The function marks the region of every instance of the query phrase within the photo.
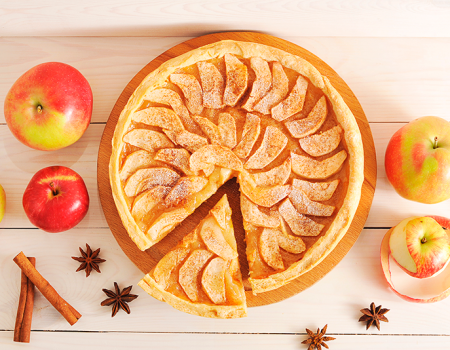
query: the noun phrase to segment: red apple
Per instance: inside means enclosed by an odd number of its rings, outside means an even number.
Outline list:
[[[386,175],[388,179],[398,193],[404,198],[427,204],[438,203],[450,198],[450,123],[439,117],[422,117],[411,122],[399,129],[392,137],[386,149],[385,162]]]
[[[5,212],[6,201],[6,197],[5,192],[2,186],[0,184],[0,222],[1,222],[4,216]]]
[[[426,278],[434,276],[441,272],[450,261],[450,239],[446,231],[442,226],[448,227],[448,219],[437,217],[412,217],[404,220],[394,227],[390,235],[389,244],[390,254],[400,267],[411,276],[419,278]]]
[[[61,232],[74,227],[83,219],[87,212],[89,207],[89,196],[84,182],[80,175],[74,171],[64,166],[53,166],[42,169],[35,174],[30,181],[23,195],[23,205],[25,212],[32,224],[45,231],[50,232]]]
[[[78,70],[67,64],[55,62],[50,62],[35,66],[22,75],[13,85],[7,94],[4,105],[4,113],[7,124],[14,135],[19,141],[28,146],[40,150],[57,150],[73,144],[81,137],[89,125],[91,119],[93,103],[92,91],[88,82]]]

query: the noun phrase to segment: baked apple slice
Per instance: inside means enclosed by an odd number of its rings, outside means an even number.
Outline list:
[[[341,141],[342,128],[338,125],[322,133],[308,136],[299,140],[299,144],[304,151],[314,157],[318,157],[329,153],[336,149]]]
[[[224,56],[225,65],[226,69],[226,84],[223,98],[224,100],[224,104],[230,106],[235,106],[238,101],[246,91],[248,82],[248,77],[247,66],[245,65],[238,59],[233,55],[227,53]]]
[[[343,164],[347,157],[347,152],[343,150],[328,158],[321,161],[319,161],[291,152],[292,162],[292,171],[298,175],[305,178],[310,179],[325,179],[333,175],[338,172]]]
[[[203,110],[203,104],[202,97],[203,93],[202,88],[195,76],[188,74],[170,74],[170,81],[181,89],[185,98],[187,107],[190,112],[195,115],[200,115]]]
[[[288,129],[292,136],[296,138],[300,138],[305,137],[314,133],[321,127],[325,120],[327,116],[327,103],[325,97],[326,96],[322,96],[315,105],[311,111],[306,118],[290,121],[285,123],[286,128]]]
[[[201,84],[203,91],[203,107],[208,108],[218,109],[223,107],[224,81],[222,75],[214,64],[207,62],[202,61],[197,63],[198,70],[200,75]]]
[[[246,103],[241,107],[250,112],[253,111],[254,106],[269,90],[272,84],[272,74],[268,62],[258,57],[253,57],[250,59],[251,69],[255,72],[256,78],[253,83],[250,95],[246,102]]]

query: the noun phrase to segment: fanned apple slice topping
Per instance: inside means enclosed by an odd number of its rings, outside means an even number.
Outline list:
[[[236,134],[236,125],[235,120],[230,114],[226,113],[220,113],[219,116],[218,122],[219,136],[220,134],[221,145],[227,147],[231,149],[235,147],[237,143]]]
[[[213,164],[210,165],[204,169],[202,169],[203,172],[206,177],[208,177],[213,173],[215,169],[215,165]]]
[[[209,138],[210,142],[210,143],[219,145],[221,144],[221,140],[220,133],[218,126],[212,122],[208,119],[204,117],[197,116],[193,116],[194,121],[198,124],[205,135]]]
[[[297,179],[293,179],[293,186],[303,191],[308,197],[310,199],[314,201],[325,201],[330,199],[333,195],[340,181],[341,180],[334,180],[330,182],[311,182],[303,180]]]
[[[260,146],[255,152],[247,161],[244,166],[247,169],[262,169],[273,161],[282,151],[287,145],[288,139],[278,128],[271,126],[267,126],[264,135],[262,142]]]
[[[238,101],[247,89],[248,77],[247,66],[234,56],[228,53],[224,54],[224,58],[226,69],[226,84],[224,94],[224,104],[230,106],[235,106]]]
[[[302,119],[295,120],[285,123],[285,125],[293,137],[298,138],[302,138],[312,134],[318,130],[321,127],[325,120],[327,115],[327,105],[326,100],[324,95],[318,101],[306,118]]]
[[[275,228],[280,226],[280,218],[278,212],[275,211],[270,213],[272,215],[268,215],[264,213],[252,202],[244,195],[241,195],[241,209],[242,215],[244,220],[253,225],[259,227]]]
[[[292,204],[288,197],[287,199],[282,202],[278,209],[280,213],[283,218],[287,223],[294,234],[301,236],[315,236],[319,235],[325,225],[319,224],[305,216],[299,213]]]
[[[176,172],[170,169],[163,167],[157,167],[153,168],[138,169],[133,175],[129,177],[125,184],[124,190],[126,195],[129,197],[133,197],[141,192],[151,188],[155,186],[173,186],[177,182],[180,177]]]
[[[206,245],[208,249],[216,254],[225,260],[229,260],[237,258],[238,254],[228,243],[225,239],[223,235],[223,230],[216,221],[214,217],[208,217],[204,222],[202,226],[200,231],[200,235],[203,241]]]
[[[281,165],[275,167],[268,171],[255,173],[249,175],[257,186],[268,187],[266,186],[284,185],[287,181],[291,173],[291,159],[289,156]]]
[[[222,97],[224,93],[224,81],[222,75],[214,64],[207,62],[202,61],[197,63],[197,65],[200,76],[201,83],[203,91],[203,107],[208,108],[218,109],[223,107]]]
[[[148,229],[147,233],[151,238],[152,240],[157,241],[163,237],[164,237],[166,233],[173,229],[177,224],[181,223],[184,219],[191,214],[184,208],[179,208],[174,210],[164,213],[160,216],[153,222],[151,227]]]
[[[232,151],[225,147],[218,145],[206,145],[192,154],[190,158],[190,167],[193,172],[198,171],[206,168],[212,164],[222,167],[238,171],[242,171],[242,163]]]
[[[163,107],[149,107],[134,113],[132,117],[133,120],[148,125],[160,127],[178,133],[183,131],[184,127],[179,117],[175,113],[175,112],[167,108]]]
[[[167,149],[162,149],[157,152],[154,157],[155,160],[168,164],[187,175],[196,175],[198,174],[191,172],[189,163],[190,153],[186,149],[178,148],[169,148]]]
[[[321,161],[319,161],[291,152],[292,162],[292,169],[294,173],[308,179],[325,179],[338,172],[347,157],[347,152],[343,150],[328,158]]]
[[[164,132],[164,133],[174,145],[177,145],[177,140],[176,142],[177,135],[178,133],[172,130],[164,129],[161,130]]]
[[[305,250],[306,246],[302,239],[299,237],[294,236],[287,234],[286,234],[279,230],[277,230],[277,240],[280,247],[286,251],[287,251],[294,254],[299,254]]]
[[[300,214],[304,214],[318,216],[331,216],[333,212],[335,207],[310,200],[301,190],[293,186],[289,196],[289,198],[294,206]]]
[[[152,154],[144,150],[138,150],[128,155],[124,163],[123,164],[119,174],[121,182],[125,182],[128,178],[128,177],[138,170],[142,168],[146,168],[150,166],[161,166],[164,164],[156,160],[158,159],[154,159]]]
[[[210,251],[199,249],[192,252],[180,268],[179,273],[179,282],[184,291],[190,300],[196,303],[199,299],[198,281],[199,275],[204,266],[207,262],[213,255]]]
[[[123,141],[132,145],[146,150],[152,153],[160,149],[165,148],[170,148],[174,147],[174,145],[167,136],[159,132],[151,130],[143,129],[134,129],[123,136]]]
[[[193,132],[198,132],[200,131],[198,127],[194,122],[189,115],[189,111],[184,104],[179,94],[173,90],[164,88],[160,88],[147,93],[143,98],[149,101],[165,105],[169,105],[180,118],[182,122],[188,131]]]
[[[210,212],[216,220],[219,225],[222,229],[226,230],[228,227],[227,223],[231,220],[231,209],[228,202],[227,197],[225,194],[220,201],[210,210]]]
[[[268,92],[272,84],[272,74],[269,67],[268,62],[258,57],[253,57],[250,59],[251,67],[255,73],[256,77],[255,81],[253,83],[249,98],[246,102],[242,107],[249,112],[253,110],[254,105]]]
[[[203,107],[202,94],[203,96],[202,88],[195,76],[188,74],[170,74],[170,81],[181,89],[185,98],[187,107],[192,114],[199,115],[203,112]]]
[[[261,234],[259,241],[259,252],[264,261],[271,267],[277,270],[284,270],[284,265],[280,251],[280,247],[285,250],[291,253],[298,254],[304,251],[307,248],[301,238],[285,234],[278,229],[265,228]]]
[[[156,186],[144,192],[143,192],[135,198],[132,208],[131,213],[135,220],[139,221],[150,211],[164,199],[170,191],[171,187],[165,186]]]
[[[259,248],[259,252],[264,261],[271,267],[276,270],[284,270],[284,265],[282,257],[280,251],[276,233],[278,231],[273,229],[265,228],[262,232],[259,238],[259,242],[258,246]]]
[[[312,156],[316,157],[324,155],[329,153],[336,149],[341,141],[342,128],[338,125],[322,133],[308,136],[299,140],[299,144],[304,151]]]
[[[161,89],[156,89],[146,93],[144,99],[152,102],[159,103],[165,105],[169,105],[174,110],[176,114],[182,118],[189,118],[189,112],[178,93],[173,90],[164,88],[159,88]]]
[[[256,185],[246,173],[241,172],[239,175],[240,190],[254,203],[261,206],[266,207],[271,207],[283,199],[288,196],[291,186],[287,185],[282,186],[264,187],[257,187]]]
[[[169,285],[170,277],[174,269],[186,258],[189,253],[189,249],[182,247],[178,247],[171,251],[166,254],[158,263],[153,271],[153,275],[156,282],[165,290]]]
[[[241,140],[238,144],[232,151],[240,158],[246,158],[250,153],[253,147],[259,136],[260,132],[260,118],[256,115],[247,112],[245,123],[243,129]]]
[[[307,80],[300,75],[297,79],[294,87],[286,99],[282,101],[271,110],[272,114],[272,118],[278,121],[282,121],[299,112],[303,109],[308,84]]]
[[[165,205],[168,207],[184,206],[194,195],[205,187],[208,182],[208,180],[202,177],[196,176],[189,176],[180,178],[170,191],[165,199]]]
[[[196,134],[189,132],[185,130],[185,131],[182,132],[176,135],[176,143],[182,147],[187,149],[189,152],[193,153],[198,150],[207,145],[209,141],[205,138]]]
[[[225,279],[225,272],[228,264],[225,260],[219,257],[215,257],[217,258],[212,259],[205,268],[203,272],[201,281],[203,289],[207,295],[214,304],[222,304],[226,302]]]
[[[277,104],[285,98],[288,92],[289,81],[284,70],[283,66],[278,62],[273,63],[272,71],[273,81],[271,90],[254,106],[254,110],[263,114],[270,114],[271,108]]]

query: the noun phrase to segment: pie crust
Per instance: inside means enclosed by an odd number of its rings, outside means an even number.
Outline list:
[[[124,226],[132,239],[142,251],[158,242],[208,198],[224,183],[233,177],[238,177],[244,202],[244,227],[246,231],[247,255],[250,267],[250,283],[254,294],[278,288],[315,267],[332,251],[345,234],[353,218],[359,203],[364,175],[364,156],[361,135],[354,116],[340,95],[327,78],[305,60],[282,50],[256,43],[224,40],[191,51],[167,61],[145,78],[130,98],[119,118],[112,142],[112,153],[110,161],[110,179],[115,203]],[[129,133],[142,134],[138,149],[149,149],[159,155],[151,160],[141,154],[132,157],[143,159],[144,165],[136,164],[134,171],[147,167],[158,168],[162,160],[169,171],[159,179],[150,179],[151,186],[162,187],[154,192],[172,198],[170,210],[139,222],[132,215],[132,208],[135,198],[126,195],[125,188],[135,196],[139,190],[153,190],[147,183],[128,183],[123,179],[133,172],[127,163],[131,153],[127,139]],[[173,146],[186,150],[189,160],[178,158],[173,164],[167,163]],[[246,117],[234,125],[230,108],[241,109]],[[302,238],[306,242],[304,252],[298,254],[300,243],[289,236]],[[144,121],[153,126],[147,130],[138,128],[135,123]],[[193,68],[201,70],[198,80],[188,76]],[[175,84],[181,100],[166,90]],[[154,205],[155,198],[141,198],[140,202]],[[225,62],[228,70],[225,75],[216,68]],[[191,194],[182,200],[174,192]],[[157,105],[143,105],[150,97]],[[141,109],[152,108],[150,117]],[[208,111],[223,111],[218,120],[217,115]],[[252,79],[244,83],[242,78],[245,74]],[[173,172],[178,173],[183,181],[176,179]],[[280,226],[274,227],[274,221],[279,220]],[[155,109],[163,107],[171,112]],[[267,83],[269,73],[272,81]],[[167,195],[167,187],[172,188]]]
[[[247,309],[245,299],[245,294],[240,271],[236,244],[231,216],[231,211],[225,194],[208,214],[192,232],[187,235],[179,244],[165,255],[155,267],[138,284],[153,297],[168,304],[181,311],[200,316],[214,318],[238,318],[247,316]]]

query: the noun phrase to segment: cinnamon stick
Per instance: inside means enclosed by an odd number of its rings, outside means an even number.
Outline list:
[[[21,251],[14,259],[14,262],[19,266],[26,276],[30,279],[43,295],[69,323],[71,325],[75,324],[82,315],[63,299],[56,291],[40,273],[36,269]]]
[[[14,342],[23,342],[28,343],[30,342],[31,326],[32,317],[34,302],[34,285],[22,271],[21,276],[21,288],[20,292],[19,303],[16,320],[14,332]],[[28,259],[34,267],[36,259],[33,257],[29,257]]]

